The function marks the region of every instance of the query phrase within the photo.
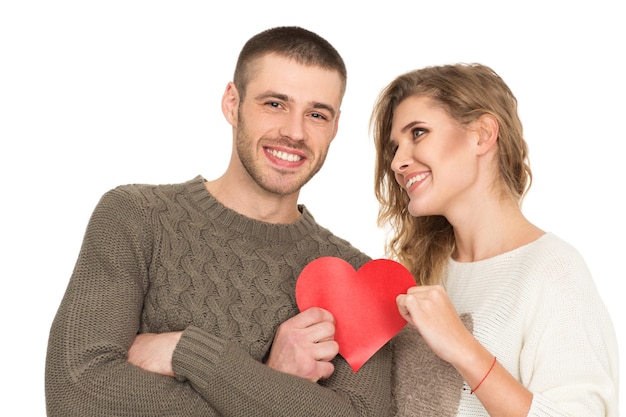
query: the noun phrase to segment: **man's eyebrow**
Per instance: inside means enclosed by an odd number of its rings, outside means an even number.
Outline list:
[[[271,91],[266,92],[256,96],[256,100],[275,99],[287,102],[293,102],[294,100],[288,95]],[[336,116],[337,110],[331,105],[325,103],[312,101],[308,103],[309,106],[315,109],[325,110],[331,113],[333,118]]]
[[[258,100],[262,100],[266,99],[271,98],[277,99],[283,101],[288,101],[286,102],[292,101],[287,95],[274,92],[270,91],[264,93],[262,93],[254,97]]]
[[[313,102],[309,104],[314,108],[317,109],[324,109],[331,113],[332,118],[334,118],[335,117],[337,112],[336,111],[333,106],[323,103],[317,102]]]

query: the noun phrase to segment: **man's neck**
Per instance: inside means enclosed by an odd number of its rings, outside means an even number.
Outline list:
[[[278,195],[270,193],[257,186],[255,187],[244,187],[240,184],[233,184],[225,175],[215,180],[205,182],[205,187],[210,194],[226,207],[244,216],[268,223],[279,224],[288,224],[293,223],[298,220],[301,215],[297,205],[299,193],[295,193],[288,195]]]

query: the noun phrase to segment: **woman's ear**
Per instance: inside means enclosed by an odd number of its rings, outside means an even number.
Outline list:
[[[482,155],[486,154],[491,148],[493,148],[497,141],[499,132],[499,125],[497,120],[492,114],[484,114],[474,122],[475,124],[476,132],[478,133],[477,154]]]
[[[233,82],[229,82],[223,95],[222,100],[222,111],[225,117],[231,126],[236,127],[238,122],[239,94],[238,90]]]

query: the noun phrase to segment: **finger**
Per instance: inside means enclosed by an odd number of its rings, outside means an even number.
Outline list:
[[[412,295],[418,297],[425,297],[434,292],[438,292],[443,291],[443,287],[439,285],[433,285],[431,286],[416,286],[412,287],[407,290],[407,295]]]
[[[291,319],[292,323],[295,327],[302,328],[306,328],[321,322],[327,322],[334,323],[334,316],[328,311],[324,309],[317,307],[312,307],[299,313]]]
[[[420,298],[414,294],[410,294],[405,297],[404,301],[404,305],[406,309],[411,316],[414,316],[419,313],[420,308],[421,310],[420,302]]]
[[[422,286],[414,286],[412,287],[411,287],[407,290],[407,294],[413,294],[422,291],[424,287]]]
[[[406,296],[405,294],[401,294],[396,297],[396,303],[401,314],[404,315],[408,312],[406,306]]]
[[[416,323],[416,312],[412,305],[417,304],[416,299],[413,295],[401,295],[396,298],[398,310],[401,315],[408,323],[417,328]]]
[[[330,361],[335,358],[339,351],[339,346],[337,342],[333,340],[329,341],[321,342],[315,344],[313,356],[315,360],[320,361]]]
[[[333,323],[327,321],[323,322],[317,323],[301,330],[307,333],[307,339],[312,342],[315,343],[326,341],[334,340],[335,332],[335,327]]]
[[[334,370],[334,365],[330,362],[323,361],[319,361],[318,363],[317,361],[317,373],[319,376],[318,380],[323,379],[327,379],[333,374]]]

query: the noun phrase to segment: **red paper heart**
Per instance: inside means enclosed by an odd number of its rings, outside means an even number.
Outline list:
[[[296,299],[300,312],[312,307],[324,308],[335,316],[335,339],[339,345],[339,352],[346,360],[355,372],[385,344],[403,328],[406,322],[399,313],[396,302],[397,295],[404,293],[412,286],[416,285],[412,274],[402,265],[394,261],[386,259],[373,260],[365,264],[357,271],[348,263],[342,259],[334,257],[321,257],[309,263],[302,271],[296,284]]]

